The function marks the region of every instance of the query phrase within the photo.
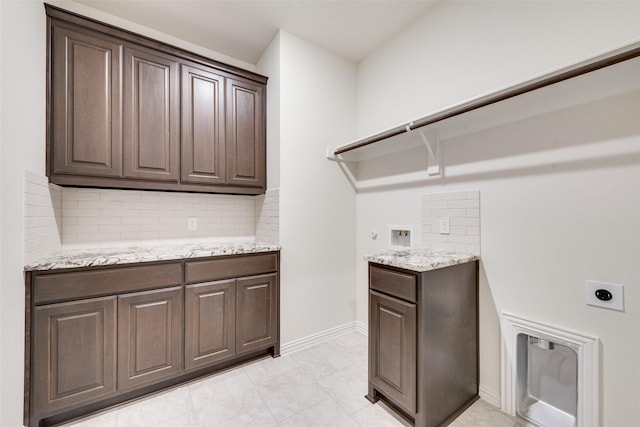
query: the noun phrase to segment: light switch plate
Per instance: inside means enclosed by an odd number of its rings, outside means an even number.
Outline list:
[[[442,234],[450,234],[450,224],[449,217],[439,217],[439,233]]]
[[[584,285],[585,297],[585,303],[588,305],[606,308],[620,311],[624,311],[624,296],[623,285],[589,280],[586,280]],[[605,290],[611,293],[611,299],[607,301],[596,298],[596,291]]]

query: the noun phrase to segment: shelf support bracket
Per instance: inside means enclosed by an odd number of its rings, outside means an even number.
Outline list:
[[[336,162],[341,163],[347,162],[340,156],[342,155],[337,155],[334,153],[334,149],[330,147],[326,147],[326,158],[331,161],[335,161]]]
[[[427,174],[430,176],[437,176],[441,175],[440,162],[440,142],[435,129],[427,128],[420,128],[416,129],[427,149]]]

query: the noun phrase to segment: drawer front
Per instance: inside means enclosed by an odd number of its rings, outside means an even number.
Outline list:
[[[369,273],[370,288],[386,294],[400,298],[407,301],[416,302],[416,276],[406,273],[370,265]]]
[[[200,261],[190,261],[185,264],[185,277],[186,283],[194,283],[218,280],[268,273],[277,271],[278,267],[278,261],[277,254],[273,253],[265,254],[226,258],[212,259]]]
[[[114,268],[63,273],[36,275],[33,279],[33,300],[36,305],[58,301],[77,299],[150,289],[167,286],[180,285],[182,281],[182,266],[180,262],[165,264]]]

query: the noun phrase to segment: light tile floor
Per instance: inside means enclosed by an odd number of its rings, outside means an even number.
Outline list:
[[[364,398],[367,391],[367,337],[354,331],[308,349],[274,359],[268,357],[219,374],[213,375],[185,385],[96,415],[75,423],[66,424],[67,427],[193,427],[287,426],[296,427],[391,427],[411,425],[380,402],[373,405]],[[529,424],[504,414],[480,399],[452,423],[450,427],[524,427]]]

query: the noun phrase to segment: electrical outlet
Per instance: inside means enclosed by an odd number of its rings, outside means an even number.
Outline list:
[[[449,217],[439,217],[439,233],[442,234],[450,234],[450,224]]]
[[[189,231],[193,231],[197,230],[198,223],[197,221],[197,217],[189,217],[187,227]]]
[[[585,303],[588,305],[606,308],[620,311],[624,311],[624,298],[623,285],[617,284],[586,280],[584,285],[585,297]]]

